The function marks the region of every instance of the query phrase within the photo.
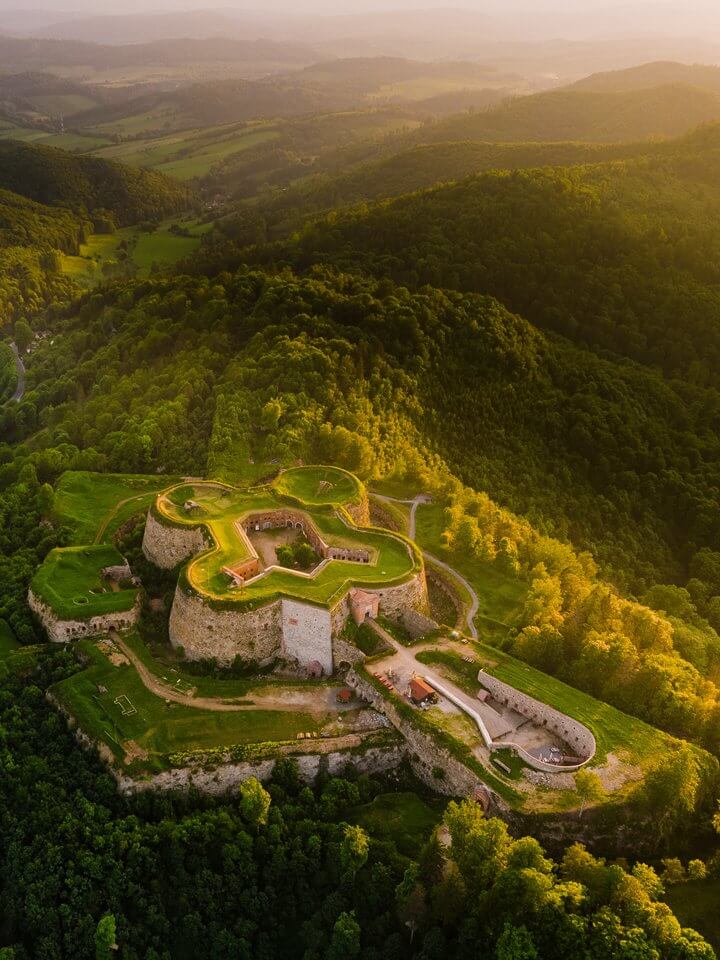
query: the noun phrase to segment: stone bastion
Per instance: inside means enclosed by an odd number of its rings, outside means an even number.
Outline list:
[[[169,636],[173,647],[182,649],[188,660],[215,658],[220,664],[230,665],[237,656],[264,666],[279,658],[302,668],[321,669],[326,676],[335,670],[334,648],[350,614],[354,593],[358,592],[351,578],[327,603],[306,599],[285,589],[269,595],[266,601],[255,599],[248,603],[243,600],[243,586],[255,583],[274,570],[297,576],[299,584],[309,581],[335,560],[356,563],[366,571],[373,558],[371,552],[358,547],[337,547],[325,542],[314,527],[310,515],[300,507],[287,507],[279,505],[277,509],[251,510],[237,517],[236,530],[247,547],[250,531],[292,526],[305,532],[323,559],[316,570],[308,574],[273,566],[255,573],[256,552],[252,549],[250,559],[244,558],[237,568],[222,569],[237,588],[237,599],[212,597],[197,589],[184,570],[177,586],[169,621]],[[213,536],[199,517],[196,525],[179,525],[150,508],[143,541],[143,551],[148,560],[162,569],[172,569],[214,548]],[[362,592],[376,595],[378,613],[399,622],[409,609],[426,614],[429,606],[424,568],[421,561],[409,575],[397,582],[389,579],[387,584],[362,585]],[[346,511],[337,510],[337,515],[351,529],[360,529]],[[388,531],[386,536],[403,539]],[[412,558],[412,545],[406,547]]]
[[[478,680],[482,687],[490,693],[494,700],[530,720],[536,725],[548,729],[573,751],[573,756],[566,757],[563,763],[555,764],[545,762],[527,752],[521,745],[505,740],[493,744],[491,748],[511,748],[530,766],[536,770],[555,773],[576,771],[594,759],[596,751],[596,742],[593,734],[585,725],[552,707],[525,694],[508,684],[501,681],[480,669]]]

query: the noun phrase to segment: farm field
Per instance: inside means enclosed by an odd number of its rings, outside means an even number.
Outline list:
[[[92,287],[106,279],[106,270],[111,274],[123,268],[118,259],[123,251],[132,265],[134,274],[141,277],[149,275],[156,266],[160,268],[171,265],[188,256],[200,245],[203,235],[212,229],[212,223],[205,223],[192,219],[185,220],[174,218],[164,222],[152,232],[136,227],[123,228],[112,234],[93,235],[82,245],[78,256],[66,255],[62,257],[63,272],[70,276],[83,286]],[[170,229],[174,223],[186,229],[189,235],[178,234]]]
[[[70,132],[62,133],[54,133],[38,128],[21,126],[5,120],[0,120],[0,137],[39,145],[52,146],[74,152],[90,152],[108,144],[109,140],[103,136],[87,135]]]
[[[270,124],[225,124],[204,130],[179,131],[158,137],[126,141],[119,144],[105,145],[94,151],[95,155],[108,159],[118,160],[131,165],[149,167],[183,180],[204,176],[215,164],[231,156],[279,137],[279,132]]]

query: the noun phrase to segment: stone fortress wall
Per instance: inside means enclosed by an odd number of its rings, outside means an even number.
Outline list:
[[[280,655],[283,635],[282,620],[282,600],[277,600],[254,610],[244,611],[225,608],[216,609],[201,597],[186,593],[179,584],[176,590],[169,621],[169,634],[172,645],[177,648],[182,647],[188,660],[216,658],[223,665],[230,665],[237,655],[262,664],[269,663]]]
[[[130,628],[139,621],[141,603],[139,594],[132,609],[97,616],[86,619],[68,620],[60,620],[53,610],[30,590],[28,594],[29,607],[41,622],[51,642],[62,643],[103,634],[113,629],[122,630]]]
[[[510,741],[500,741],[495,744],[496,748],[511,747],[532,768],[546,772],[560,772],[577,770],[592,760],[596,752],[596,742],[593,734],[586,726],[554,708],[523,693],[510,685],[499,680],[480,669],[477,680],[491,695],[495,700],[527,718],[535,724],[551,731],[573,751],[574,757],[568,757],[564,764],[550,764],[538,759],[525,751],[521,746]]]
[[[318,662],[326,675],[332,674],[334,669],[332,639],[332,624],[330,611],[325,608],[315,606],[284,598],[281,602],[282,610],[282,657],[303,664]]]
[[[230,664],[237,655],[264,664],[280,657],[306,667],[317,662],[327,675],[334,670],[333,645],[350,615],[349,590],[328,609],[320,605],[289,598],[279,598],[253,610],[234,609],[226,604],[216,606],[205,598],[189,593],[180,584],[176,591],[169,623],[170,640],[174,647],[182,647],[189,660],[216,658],[220,664]],[[253,555],[257,556],[248,536],[252,531],[291,526],[302,531],[327,564],[334,558],[364,563],[371,562],[370,550],[330,546],[325,543],[306,513],[299,508],[280,507],[272,510],[252,512],[238,519],[237,528]],[[163,569],[171,569],[210,547],[201,526],[167,525],[160,522],[150,509],[143,542],[143,551],[148,560]],[[426,614],[429,606],[424,570],[402,584],[367,590],[379,597],[380,613],[399,622],[408,608]],[[348,512],[352,523],[370,515],[365,501]],[[229,576],[237,572],[234,567],[225,569]]]
[[[164,524],[157,519],[151,509],[148,513],[142,546],[143,553],[148,560],[160,569],[169,570],[176,568],[180,564],[208,548],[208,544],[201,526],[194,527]]]
[[[435,792],[451,797],[463,796],[476,798],[485,809],[504,809],[505,804],[498,796],[491,792],[478,776],[437,742],[431,735],[420,730],[409,720],[404,718],[391,701],[383,697],[365,677],[354,669],[350,669],[346,676],[346,682],[362,699],[387,718],[403,737],[406,756],[416,776]],[[442,777],[437,776],[438,771],[442,771]]]

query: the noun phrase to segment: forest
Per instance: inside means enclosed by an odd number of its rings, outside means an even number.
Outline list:
[[[17,140],[0,144],[0,960],[250,958],[401,960],[713,960],[713,947],[668,905],[685,882],[710,891],[720,878],[720,518],[719,290],[720,127],[712,122],[676,139],[641,139],[679,133],[719,114],[714,73],[658,70],[658,84],[645,88],[632,73],[437,119],[454,100],[522,83],[500,71],[359,58],[322,63],[268,80],[212,76],[127,100],[98,94],[87,123],[130,123],[146,109],[148,124],[272,122],[270,138],[226,155],[188,185],[150,169]],[[208,477],[243,486],[296,462],[337,464],[379,489],[430,494],[438,511],[442,553],[519,586],[516,615],[484,636],[498,649],[676,738],[622,801],[597,818],[588,809],[600,788],[592,772],[569,783],[583,804],[555,820],[486,817],[476,801],[435,797],[404,767],[390,777],[349,768],[306,785],[292,761],[279,762],[269,783],[249,779],[226,796],[187,790],[121,792],[98,753],[81,747],[46,691],[85,667],[76,648],[51,649],[27,603],[28,586],[48,552],[73,540],[55,486],[66,471]],[[138,276],[100,275],[82,290],[61,265],[89,239],[189,211],[217,223],[188,260]],[[407,794],[426,812],[420,827],[403,806],[406,832],[381,832],[371,812]],[[141,560],[142,515],[123,541],[146,581],[171,594],[175,581]],[[113,47],[111,62],[135,69],[152,49]],[[25,395],[9,403],[18,378],[13,344],[28,368]],[[64,49],[70,66],[105,49],[74,43]],[[281,66],[305,65],[306,50],[285,46]],[[167,614],[155,610],[148,622],[160,642],[167,632]],[[163,48],[165,69],[176,69],[183,42]],[[3,644],[24,647],[26,659],[5,662]],[[303,557],[287,548],[280,561],[302,567]],[[35,54],[49,63],[51,41],[40,41]],[[716,920],[703,933],[720,943]],[[458,76],[479,86],[456,89]]]

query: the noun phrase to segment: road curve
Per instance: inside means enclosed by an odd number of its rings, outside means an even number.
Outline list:
[[[16,344],[12,342],[11,348],[15,356],[18,378],[17,386],[15,392],[8,402],[20,403],[24,396],[25,390],[25,367],[22,358],[21,358]]]
[[[473,639],[478,639],[478,633],[474,623],[474,619],[479,609],[479,598],[473,587],[465,578],[446,562],[431,554],[418,545],[425,559],[442,570],[458,583],[462,585],[471,597],[471,604],[466,613],[466,621],[469,633]],[[406,504],[411,506],[408,537],[415,542],[417,509],[421,504],[429,502],[430,498],[422,493],[409,501],[373,493],[372,496],[381,501],[385,502]]]

